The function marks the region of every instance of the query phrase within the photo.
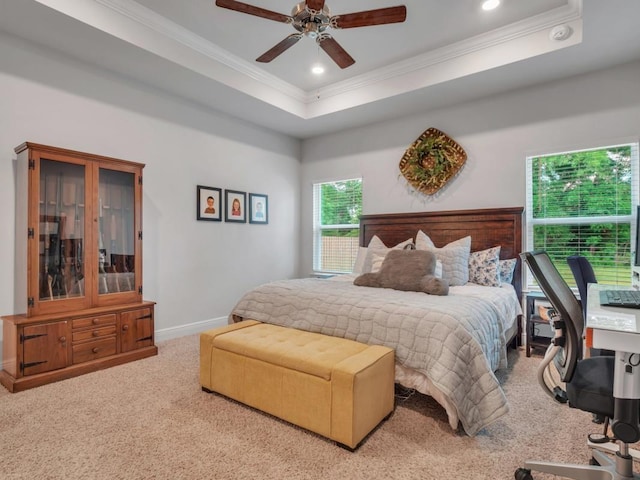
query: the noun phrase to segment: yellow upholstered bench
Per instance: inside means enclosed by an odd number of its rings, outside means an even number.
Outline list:
[[[200,380],[203,390],[219,393],[329,438],[353,450],[394,408],[394,351],[388,347],[366,345],[358,342],[249,320],[203,332],[200,336]]]

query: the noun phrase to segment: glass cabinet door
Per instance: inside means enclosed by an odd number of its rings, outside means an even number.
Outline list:
[[[85,230],[85,165],[42,159],[40,163],[39,196],[38,283],[37,292],[39,302],[51,302],[59,300],[66,300],[85,296]]]
[[[131,172],[99,168],[98,205],[98,281],[97,290],[99,296],[136,292],[136,229],[135,206],[135,174]]]
[[[16,240],[15,254],[17,269],[14,292],[15,304],[30,317],[141,302],[142,298],[142,164],[26,142],[15,149],[18,155],[16,173]],[[20,242],[21,232],[26,232],[26,241]]]

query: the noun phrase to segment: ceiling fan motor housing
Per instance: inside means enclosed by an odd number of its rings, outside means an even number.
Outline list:
[[[308,8],[305,1],[303,1],[294,6],[291,14],[293,27],[298,31],[313,39],[315,39],[324,31],[331,26],[331,17],[329,7],[325,5],[319,12]]]

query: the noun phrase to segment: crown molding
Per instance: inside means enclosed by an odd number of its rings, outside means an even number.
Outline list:
[[[272,88],[300,102],[304,102],[309,94],[305,91],[265,71],[219,47],[211,42],[160,15],[144,6],[132,0],[92,0],[95,2],[125,17],[191,49],[203,55],[232,69],[237,72]]]
[[[387,97],[405,93],[444,81],[449,80],[579,43],[582,38],[582,0],[567,0],[565,5],[529,18],[375,70],[349,79],[307,91],[297,87],[234,55],[211,42],[133,0],[90,0],[71,4],[66,0],[34,0],[162,57],[303,119],[309,119]],[[548,42],[548,31],[554,26],[570,23],[579,32],[566,42]]]
[[[567,5],[554,9],[492,31],[481,34],[411,58],[381,68],[374,71],[323,87],[307,93],[306,103],[311,104],[327,98],[348,93],[422,70],[478,52],[515,41],[541,31],[550,29],[558,25],[582,20],[582,0],[568,0]]]
[[[182,44],[207,57],[228,67],[237,72],[278,91],[305,105],[321,102],[327,98],[345,94],[417,72],[468,55],[516,40],[540,31],[552,28],[557,25],[574,21],[582,18],[582,0],[567,0],[567,4],[524,20],[458,42],[375,70],[349,79],[319,88],[306,91],[291,84],[236,56],[164,17],[132,0],[92,0],[164,36]]]

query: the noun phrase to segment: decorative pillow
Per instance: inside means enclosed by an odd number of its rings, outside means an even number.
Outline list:
[[[499,258],[501,247],[498,246],[484,250],[471,253],[469,257],[469,282],[485,286],[500,286],[499,269]]]
[[[383,251],[373,251],[371,254],[371,267],[370,272],[374,272],[374,273],[379,271],[385,258],[387,254],[390,250],[385,250]]]
[[[354,285],[381,288],[390,288],[398,290],[423,292],[436,295],[448,295],[449,285],[445,280],[435,277],[434,273],[436,264],[435,253],[418,250],[405,250],[391,249],[386,255],[379,272],[364,273],[354,280]]]
[[[386,254],[390,249],[380,240],[378,236],[374,235],[370,241],[367,248],[367,252],[361,274],[362,273],[367,273],[372,272],[372,265],[374,254],[379,254],[381,253]],[[408,239],[392,247],[392,249],[403,249],[408,245],[413,244],[413,239]]]
[[[441,261],[437,259],[436,264],[434,275],[439,278],[442,278],[443,269],[443,265]]]
[[[359,274],[363,273],[366,257],[368,251],[367,247],[359,247],[355,262],[353,268],[352,273]]]
[[[442,278],[447,281],[450,286],[454,286],[465,285],[469,280],[469,260],[471,241],[470,235],[450,243],[440,248],[436,247],[428,236],[424,232],[419,231],[416,237],[416,249],[430,251],[435,253],[437,259],[442,262]]]
[[[515,269],[517,262],[517,258],[511,259],[499,260],[499,276],[501,283],[512,283]]]

